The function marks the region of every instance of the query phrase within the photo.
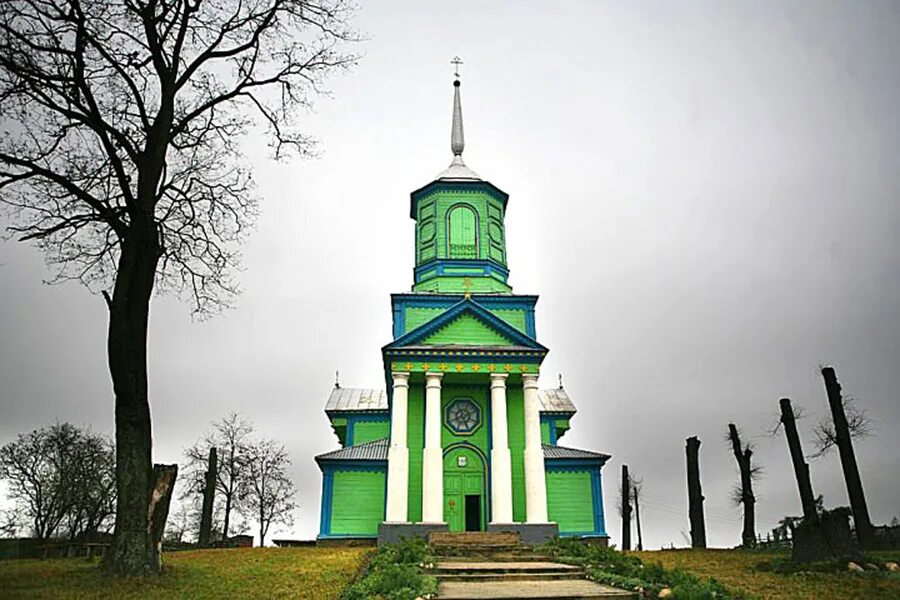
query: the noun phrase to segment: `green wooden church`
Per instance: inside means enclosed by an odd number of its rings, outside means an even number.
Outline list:
[[[382,348],[386,390],[334,387],[324,408],[342,448],[315,457],[323,475],[319,539],[377,538],[381,543],[433,531],[519,531],[524,542],[537,542],[556,535],[607,538],[604,519],[601,470],[609,455],[559,445],[577,409],[564,388],[539,389],[540,366],[549,349],[537,342],[535,319],[537,296],[514,294],[509,284],[504,222],[509,195],[468,168],[462,158],[464,143],[459,78],[454,81],[451,139],[452,164],[433,181],[411,193],[410,216],[416,221],[414,282],[411,292],[392,294],[393,340]]]

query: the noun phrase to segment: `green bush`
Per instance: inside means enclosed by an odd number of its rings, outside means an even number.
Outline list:
[[[422,572],[421,565],[433,562],[434,557],[424,539],[410,538],[396,544],[386,545],[379,548],[371,559],[361,578],[342,593],[342,600],[362,600],[374,598],[381,598],[385,600],[413,600],[418,597],[436,592],[437,580],[433,577],[426,575]]]

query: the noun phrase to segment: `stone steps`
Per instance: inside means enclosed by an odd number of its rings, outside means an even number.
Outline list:
[[[553,562],[547,557],[535,552],[533,548],[522,544],[519,532],[468,532],[464,533],[430,532],[428,541],[439,558],[434,568],[428,571],[438,579],[438,600],[508,599],[615,599],[620,600],[637,598],[633,593],[588,581],[582,567]]]
[[[437,573],[433,575],[440,581],[458,581],[469,582],[502,581],[544,581],[567,580],[580,580],[584,579],[584,574],[580,572],[554,571],[548,571],[536,573],[531,572],[523,573],[508,572],[486,573]]]

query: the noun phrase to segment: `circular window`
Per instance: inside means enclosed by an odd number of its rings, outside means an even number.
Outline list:
[[[446,410],[446,425],[455,433],[461,435],[466,435],[470,434],[476,430],[480,424],[481,420],[480,409],[471,399],[463,398],[455,400],[449,404]]]

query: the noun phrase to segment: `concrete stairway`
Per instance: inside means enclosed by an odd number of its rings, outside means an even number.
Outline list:
[[[549,557],[538,554],[531,548],[522,544],[517,533],[476,532],[458,533],[436,532],[429,535],[429,542],[439,559],[431,572],[439,581],[438,598],[442,600],[465,600],[485,598],[510,599],[594,599],[613,598],[621,600],[637,597],[630,592],[587,581],[582,567],[552,562]]]

